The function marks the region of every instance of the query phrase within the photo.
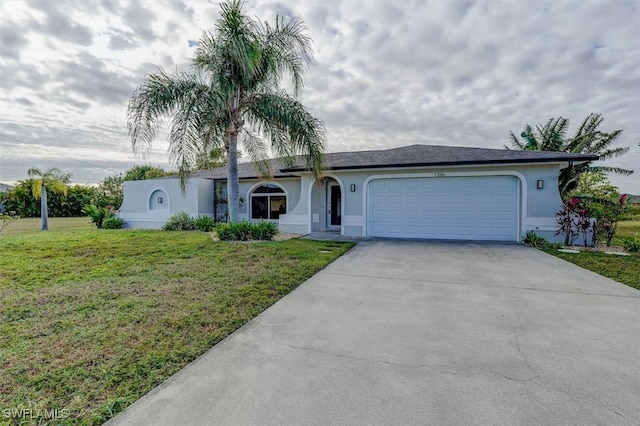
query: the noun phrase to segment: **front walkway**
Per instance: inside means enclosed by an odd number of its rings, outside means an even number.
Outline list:
[[[130,407],[109,425],[425,425],[637,425],[640,419],[640,292],[536,250],[513,244],[407,242],[383,240],[363,242]]]
[[[327,230],[325,231],[313,231],[312,233],[302,236],[301,238],[316,240],[344,241],[356,242],[366,239],[362,237],[356,237],[344,236],[340,235],[340,230]]]

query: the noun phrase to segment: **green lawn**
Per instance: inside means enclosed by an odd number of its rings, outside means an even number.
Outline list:
[[[581,267],[587,269],[614,280],[640,290],[640,253],[634,253],[629,256],[623,256],[606,254],[601,252],[582,252],[578,254],[566,253],[559,252],[555,249],[549,249],[544,251],[557,257],[564,259]]]
[[[27,227],[18,232],[18,226],[28,226],[28,220],[20,220],[0,233],[0,416],[5,409],[21,408],[70,410],[72,417],[61,424],[101,424],[275,302],[350,248],[351,243],[321,242],[296,239],[280,242],[252,243],[219,243],[205,233],[117,230],[97,230],[88,225],[86,218],[50,222],[51,231],[43,232]]]
[[[573,263],[579,266],[640,290],[640,253],[630,253],[630,256],[626,256],[612,255],[599,252],[582,252],[578,254],[566,253],[559,252],[555,249],[543,250],[548,253]],[[640,236],[640,220],[619,221],[616,234],[611,245],[618,246],[622,246],[622,238],[627,237]]]

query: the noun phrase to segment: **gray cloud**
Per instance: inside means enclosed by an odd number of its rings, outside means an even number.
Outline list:
[[[112,28],[108,33],[109,39],[109,48],[116,51],[125,50],[129,50],[140,46],[142,43],[135,35],[134,33],[128,31],[124,31],[116,28]]]
[[[88,53],[83,53],[70,60],[59,62],[60,71],[55,76],[56,82],[62,92],[72,92],[82,96],[86,101],[99,102],[110,104],[125,105],[134,88],[132,79],[112,71],[108,70],[104,61]]]
[[[144,7],[141,3],[135,1],[130,3],[126,8],[121,11],[120,16],[125,20],[126,24],[139,39],[148,42],[153,42],[157,37],[152,28],[153,24],[157,19],[156,13],[148,7]]]
[[[7,59],[20,60],[20,51],[28,45],[28,40],[23,34],[25,30],[11,22],[4,22],[0,27],[0,54],[3,58]]]
[[[637,119],[640,95],[640,51],[636,45],[640,6],[635,0],[581,2],[576,0],[513,2],[490,0],[431,2],[412,0],[402,3],[379,1],[344,2],[330,0],[323,2],[247,1],[246,13],[272,22],[276,15],[303,18],[313,40],[315,59],[307,74],[307,83],[302,99],[327,125],[330,151],[392,147],[412,143],[499,147],[508,144],[508,131],[520,132],[526,124],[535,125],[561,115],[571,119],[571,132],[591,111],[604,114],[604,130],[625,129],[618,146],[634,146],[630,153],[609,163],[635,169],[640,162],[640,124]],[[189,41],[199,38],[201,30],[212,30],[219,8],[216,2],[171,0],[158,7],[156,2],[61,2],[54,7],[62,13],[82,11],[87,21],[58,20],[63,33],[74,34],[73,26],[88,27],[92,18],[110,22],[103,29],[109,54],[103,57],[96,37],[84,53],[60,51],[60,60],[45,64],[15,61],[20,53],[33,47],[32,30],[47,35],[56,21],[47,17],[39,27],[28,26],[30,20],[19,21],[2,17],[3,56],[10,59],[0,65],[3,104],[8,100],[13,110],[47,108],[52,118],[16,113],[9,119],[0,117],[1,129],[36,140],[46,134],[53,143],[67,148],[104,144],[115,152],[129,152],[125,115],[127,99],[146,74],[164,69],[168,72],[188,69]],[[613,181],[640,190],[640,169],[634,177]],[[159,139],[154,158],[166,161],[163,142]],[[56,16],[52,6],[38,4],[46,17]],[[70,117],[78,123],[70,124],[60,117]],[[102,125],[106,109],[112,116]]]
[[[35,0],[28,2],[32,7],[44,13],[45,17],[44,22],[34,21],[32,27],[40,32],[56,38],[80,45],[87,46],[91,45],[93,40],[93,33],[90,28],[80,23],[73,21],[68,15],[62,12],[67,11],[71,8],[68,4],[43,0]]]

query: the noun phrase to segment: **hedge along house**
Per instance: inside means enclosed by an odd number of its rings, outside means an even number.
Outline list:
[[[312,173],[305,168],[304,158],[298,158],[297,166],[285,168],[277,159],[271,160],[272,179],[266,180],[260,177],[251,163],[239,164],[241,203],[239,213],[240,220],[268,220],[277,222],[282,232],[305,234],[317,231],[333,231],[343,236],[502,241],[518,241],[529,229],[551,240],[557,240],[555,215],[562,205],[558,187],[559,170],[573,165],[597,160],[598,156],[557,152],[529,151],[422,145],[413,145],[391,149],[327,154],[322,181],[314,181]],[[120,216],[132,228],[160,228],[171,215],[184,211],[194,216],[204,214],[226,221],[226,167],[213,170],[196,172],[191,177],[185,193],[181,192],[178,178],[168,178],[125,182],[124,189],[125,194]]]

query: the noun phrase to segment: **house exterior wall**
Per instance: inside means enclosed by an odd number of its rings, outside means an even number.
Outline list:
[[[555,213],[560,210],[562,204],[557,183],[559,164],[550,163],[533,165],[503,165],[452,167],[435,167],[331,171],[325,174],[334,178],[341,184],[343,209],[341,231],[342,235],[358,237],[367,236],[367,185],[372,179],[399,177],[437,177],[507,175],[515,176],[519,181],[519,194],[520,198],[519,213],[519,234],[522,235],[531,230],[553,241],[557,241],[559,237],[553,237],[556,230]],[[280,221],[280,229],[286,232],[294,232],[305,233],[326,228],[326,196],[320,191],[314,191],[310,174],[304,174],[302,178],[301,187],[303,192],[297,205],[289,210],[288,218]],[[544,180],[544,189],[536,189],[537,180]],[[320,222],[313,222],[313,214],[319,214]],[[351,184],[355,184],[356,192],[350,192]],[[317,211],[310,212],[312,205]],[[306,228],[303,220],[307,219]]]
[[[192,216],[205,215],[213,215],[213,180],[197,178],[189,180],[184,194],[181,189],[179,179],[175,179],[155,179],[135,181],[125,181],[123,185],[124,197],[118,216],[125,221],[125,228],[135,228],[158,229],[162,227],[172,215],[182,212],[186,212]],[[162,198],[161,203],[158,197]]]
[[[559,241],[561,237],[554,236],[557,229],[555,215],[560,209],[562,204],[557,185],[559,166],[557,163],[526,165],[521,164],[454,167],[433,167],[328,171],[324,174],[339,183],[342,192],[341,225],[341,235],[359,237],[367,236],[367,184],[376,179],[404,177],[418,177],[431,178],[461,176],[481,176],[500,175],[515,176],[519,183],[519,206],[518,231],[520,236],[531,230],[552,241]],[[172,215],[183,211],[195,216],[204,214],[213,215],[214,207],[214,182],[208,179],[195,178],[190,180],[185,193],[181,191],[178,179],[156,179],[140,181],[128,181],[124,183],[124,199],[119,216],[125,221],[125,228],[160,228]],[[280,216],[279,225],[281,231],[305,234],[315,230],[327,229],[326,183],[319,185],[314,181],[310,173],[302,173],[300,177],[280,178],[270,181],[255,179],[240,180],[240,196],[243,200],[239,210],[239,219],[250,220],[250,196],[253,189],[263,183],[275,183],[284,189],[287,195],[287,213]],[[536,184],[538,180],[544,180],[544,187],[538,190]],[[158,197],[163,197],[162,203],[158,203]],[[355,185],[355,191],[351,192],[351,185]]]

